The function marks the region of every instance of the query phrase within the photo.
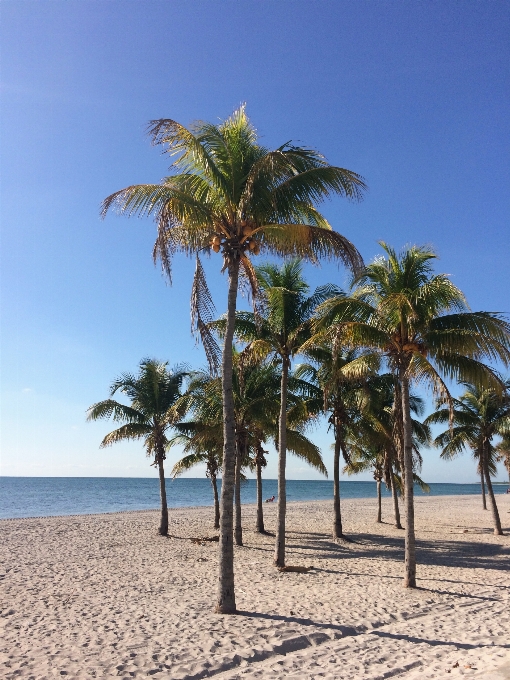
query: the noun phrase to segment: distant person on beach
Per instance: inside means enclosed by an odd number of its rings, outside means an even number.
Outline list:
[[[264,502],[268,503],[273,502],[275,501],[275,497],[273,494],[273,496],[265,500],[267,501]]]

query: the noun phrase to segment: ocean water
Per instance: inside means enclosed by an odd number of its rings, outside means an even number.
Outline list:
[[[144,478],[14,477],[0,477],[0,519],[12,518],[102,513],[134,510],[155,509],[159,507],[159,479]],[[167,481],[168,507],[199,506],[208,506],[213,504],[212,488],[209,480],[204,478],[183,478]],[[333,481],[311,480],[287,480],[287,501],[328,500],[333,496]],[[376,498],[376,485],[374,481],[341,481],[341,498]],[[481,492],[479,484],[430,484],[432,495],[454,495],[477,494]],[[256,480],[249,480],[242,485],[242,503],[256,503]],[[267,479],[262,481],[264,498],[277,494],[277,480]],[[500,484],[494,486],[495,493],[505,493],[507,486]],[[383,495],[389,494],[383,484]],[[422,494],[420,489],[416,488],[416,495]]]

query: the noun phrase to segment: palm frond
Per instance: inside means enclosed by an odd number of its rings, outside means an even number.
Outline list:
[[[101,419],[108,419],[112,417],[114,421],[121,421],[126,420],[130,422],[142,424],[146,422],[146,416],[138,410],[125,405],[111,399],[108,399],[92,405],[87,412],[87,421],[93,421]]]
[[[192,286],[191,305],[191,316],[192,332],[199,334],[208,360],[211,372],[215,375],[218,373],[221,362],[221,351],[213,337],[211,330],[208,324],[214,319],[215,313],[215,307],[206,280],[204,271],[202,265],[197,255],[196,262],[195,273]]]
[[[149,436],[151,431],[147,425],[135,423],[128,423],[113,431],[104,437],[100,445],[101,449],[121,441],[135,440]]]
[[[218,169],[214,160],[214,154],[210,152],[212,148],[209,138],[209,144],[205,131],[200,131],[204,126],[199,123],[194,125],[197,130],[198,134],[194,134],[184,126],[171,119],[150,120],[147,130],[153,145],[167,145],[166,153],[173,155],[180,154],[176,164],[186,172],[203,173],[211,180],[218,189],[222,190],[224,194],[228,196],[228,187],[224,176]]]
[[[207,453],[193,453],[183,457],[173,467],[171,473],[171,477],[175,478],[199,464],[206,462],[207,458]]]
[[[288,223],[286,224],[265,224],[258,228],[261,248],[267,250],[281,257],[295,257],[304,259],[316,264],[322,259],[339,259],[355,273],[362,271],[364,264],[361,256],[353,244],[346,238],[337,232],[304,224]]]
[[[316,469],[325,476],[328,477],[327,469],[324,464],[320,450],[320,449],[301,433],[295,430],[287,429],[287,449],[296,456],[307,462],[312,467]]]

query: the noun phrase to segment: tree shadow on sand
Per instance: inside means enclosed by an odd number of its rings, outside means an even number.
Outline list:
[[[493,648],[493,643],[482,644],[478,643],[471,644],[449,640],[440,640],[420,638],[404,634],[396,634],[383,631],[371,631],[371,634],[385,638],[389,638],[397,640],[403,640],[408,642],[420,644],[423,643],[432,646],[451,646],[459,649],[470,650],[478,650],[485,647]],[[498,647],[510,649],[510,644],[498,644]]]
[[[404,536],[391,536],[367,533],[353,535],[354,541],[348,544],[335,544],[328,535],[316,534],[304,534],[295,541],[290,532],[288,545],[293,555],[299,554],[307,558],[350,560],[357,559],[381,559],[393,561],[402,561],[404,554]],[[508,560],[510,556],[510,546],[499,544],[455,540],[418,538],[416,544],[417,562],[422,565],[499,570],[504,571],[508,570]],[[303,541],[306,535],[310,539]]]

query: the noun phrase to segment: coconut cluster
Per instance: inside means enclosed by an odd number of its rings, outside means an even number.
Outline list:
[[[260,251],[260,246],[258,242],[252,238],[245,240],[245,244],[247,244],[249,249],[254,255],[258,255]],[[216,235],[211,240],[210,245],[212,250],[216,253],[220,252],[221,246],[221,238]]]

